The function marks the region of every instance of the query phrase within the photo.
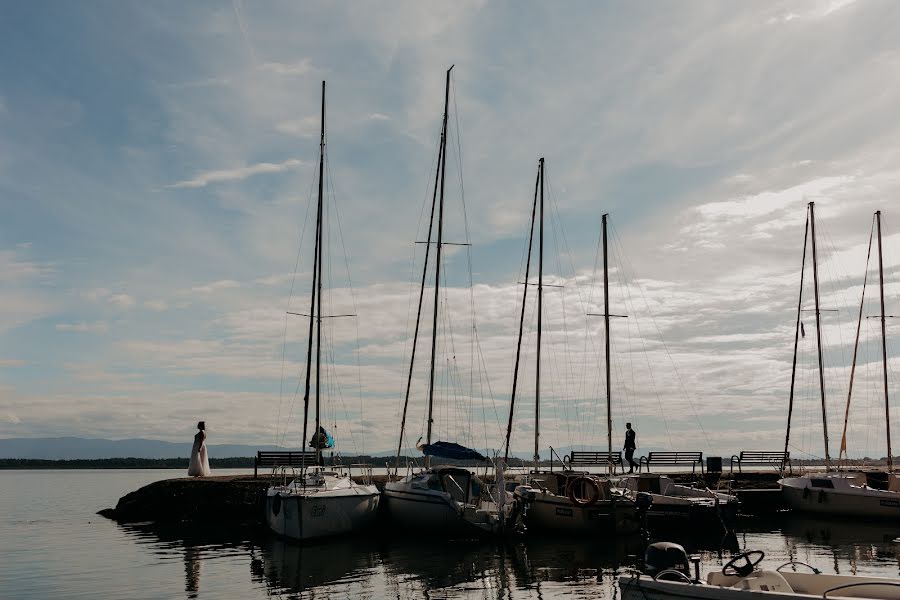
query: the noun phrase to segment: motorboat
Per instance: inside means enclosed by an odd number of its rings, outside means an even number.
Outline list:
[[[301,541],[345,534],[370,526],[376,518],[380,495],[378,488],[367,477],[362,484],[354,482],[349,473],[321,468],[310,468],[299,477],[283,484],[269,487],[266,497],[266,520],[270,529],[278,535],[292,540]]]
[[[633,499],[639,494],[649,494],[652,499],[652,503],[647,511],[648,520],[659,522],[663,520],[669,526],[681,524],[686,525],[719,524],[726,530],[732,529],[735,522],[739,504],[737,497],[720,491],[678,484],[671,477],[649,473],[624,476],[618,480],[618,487],[623,490],[626,496]]]
[[[834,575],[822,573],[814,567],[797,561],[786,562],[774,570],[758,568],[765,555],[762,551],[750,551],[734,555],[720,571],[710,572],[704,579],[700,577],[699,557],[688,557],[681,546],[667,542],[652,544],[647,548],[643,570],[620,576],[619,585],[623,600],[682,600],[689,598],[700,600],[747,600],[803,598],[826,600],[830,598],[864,598],[876,600],[900,600],[900,579],[850,575]]]

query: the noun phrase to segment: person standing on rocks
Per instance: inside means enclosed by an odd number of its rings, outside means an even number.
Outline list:
[[[206,441],[205,422],[200,420],[197,425],[198,431],[195,436],[191,454],[188,472],[189,476],[197,477],[202,476],[209,476],[211,473],[209,465],[207,449],[205,442]]]

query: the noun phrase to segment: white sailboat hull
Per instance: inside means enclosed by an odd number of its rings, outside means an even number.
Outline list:
[[[299,541],[347,534],[367,527],[373,523],[376,516],[380,498],[380,493],[374,485],[359,486],[342,489],[319,491],[308,493],[282,493],[270,490],[266,503],[266,518],[269,528],[277,534],[286,538]]]
[[[465,537],[489,535],[499,533],[504,525],[499,511],[494,503],[464,504],[457,501],[447,492],[434,489],[425,489],[411,485],[409,480],[386,483],[383,493],[387,515],[395,523],[403,528],[423,533],[452,537]]]
[[[795,477],[780,480],[782,493],[788,505],[795,510],[812,513],[868,518],[895,519],[900,520],[900,492],[873,489],[863,485],[854,485],[846,479],[838,477]],[[823,481],[828,481],[835,487],[822,487],[814,484]]]

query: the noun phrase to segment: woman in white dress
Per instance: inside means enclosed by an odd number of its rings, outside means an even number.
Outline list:
[[[188,476],[209,476],[211,472],[209,465],[207,450],[205,442],[206,438],[205,427],[205,422],[201,421],[197,424],[198,431],[194,438],[189,467],[188,472]]]

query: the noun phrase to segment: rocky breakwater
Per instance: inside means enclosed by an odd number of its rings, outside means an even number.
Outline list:
[[[262,510],[265,492],[270,483],[268,479],[245,476],[219,476],[170,479],[152,483],[126,495],[119,500],[115,508],[101,510],[98,514],[122,523],[151,522],[162,524],[173,524],[177,523],[257,525],[262,523]]]
[[[98,514],[122,523],[152,522],[163,525],[177,524],[204,525],[242,525],[251,526],[264,525],[265,492],[274,480],[264,476],[255,479],[252,475],[222,476],[178,478],[154,482],[122,497],[114,508],[101,509]],[[377,475],[374,482],[381,488],[386,477]]]

